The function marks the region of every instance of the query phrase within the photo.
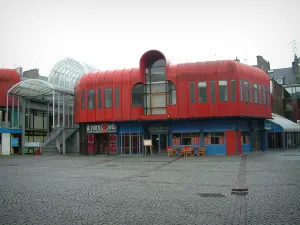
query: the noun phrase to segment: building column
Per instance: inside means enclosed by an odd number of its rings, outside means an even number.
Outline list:
[[[54,129],[55,125],[55,90],[53,90],[53,109],[52,113],[53,117],[53,122],[52,126]]]
[[[46,121],[47,131],[47,135],[48,137],[50,132],[49,131],[50,128],[49,127],[49,110],[50,112],[49,107],[49,102],[47,105],[47,121],[46,119],[47,123]]]
[[[65,96],[63,93],[62,98],[62,105],[63,109],[62,107],[63,113],[62,111],[63,120],[62,124],[63,130],[63,138],[62,136],[63,140],[63,155],[67,154],[66,153],[66,140],[65,129],[66,131],[65,126]]]
[[[17,116],[18,120],[17,125],[19,129],[20,127],[20,97],[18,97],[18,114],[17,112],[18,115]]]
[[[9,96],[7,93],[6,100],[6,106],[5,119],[5,123],[6,125],[5,124],[6,128],[10,127],[8,125],[8,96]]]
[[[12,96],[12,100],[11,113],[11,126],[9,127],[13,128],[15,124],[13,123],[15,122],[14,119],[14,96]]]
[[[27,105],[27,112],[28,116],[27,114],[28,121],[28,125],[27,128],[30,129],[31,118],[30,113],[30,100],[27,100],[28,104]]]
[[[68,99],[67,105],[68,109],[67,115],[68,115],[67,123],[69,123],[67,125],[69,129],[70,127],[70,98],[69,94],[67,99]]]
[[[26,117],[26,100],[22,98],[20,99],[21,101],[21,111],[22,109],[21,115],[22,119],[21,117],[22,126],[21,124],[22,129],[21,146],[21,152],[23,156],[25,153],[25,133],[26,127],[25,123]]]
[[[60,99],[60,92],[58,92],[58,101],[57,99],[58,103],[58,120],[57,127],[60,127],[60,101],[59,103]]]
[[[74,127],[74,108],[72,104],[71,109],[71,126]]]

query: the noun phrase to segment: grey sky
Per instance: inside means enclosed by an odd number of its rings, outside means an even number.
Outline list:
[[[290,67],[293,57],[291,41],[295,39],[298,43],[298,49],[300,49],[300,40],[299,17],[300,1],[294,0],[277,1],[261,0],[244,1],[229,0],[225,1],[221,0],[186,0],[182,1],[170,0],[151,1],[135,0],[73,0],[0,0],[0,67],[12,67],[16,65],[20,65],[27,69],[36,67],[40,69],[41,74],[47,76],[52,66],[59,60],[66,57],[74,58],[85,62],[99,69],[114,69],[132,67],[137,67],[140,56],[146,51],[154,48],[162,51],[171,62],[176,63],[191,61],[201,61],[219,59],[226,59],[238,57],[247,59],[248,64],[256,64],[256,55],[260,54],[271,62],[271,68]]]

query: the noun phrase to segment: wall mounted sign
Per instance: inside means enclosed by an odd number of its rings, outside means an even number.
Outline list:
[[[14,147],[19,147],[19,138],[11,138],[11,146]]]
[[[150,133],[164,133],[169,132],[169,127],[167,126],[151,126],[148,128]]]
[[[113,133],[117,132],[117,125],[115,124],[96,124],[94,125],[87,125],[87,133]]]

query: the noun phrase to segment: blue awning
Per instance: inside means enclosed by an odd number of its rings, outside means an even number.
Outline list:
[[[272,119],[267,119],[267,121],[278,125],[278,126],[282,127],[283,131],[286,132],[300,132],[300,125],[284,117],[274,113],[272,113]]]

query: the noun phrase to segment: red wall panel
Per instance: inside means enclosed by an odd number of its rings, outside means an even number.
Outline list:
[[[5,105],[6,107],[6,101],[7,93],[12,86],[20,82],[21,80],[20,76],[17,71],[10,69],[0,69],[0,106],[4,107]],[[12,99],[10,96],[8,99],[8,106],[11,106],[12,104]],[[14,104],[16,107],[18,102],[15,97]]]
[[[235,155],[237,152],[236,145],[237,147],[236,143],[237,139],[236,138],[235,131],[231,130],[227,131],[226,132],[226,154],[229,155]]]

